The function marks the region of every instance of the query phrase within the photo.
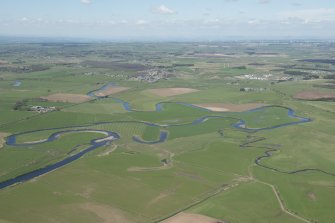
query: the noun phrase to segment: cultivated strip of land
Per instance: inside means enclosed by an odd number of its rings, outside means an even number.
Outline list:
[[[236,104],[225,103],[208,103],[204,104],[194,104],[195,106],[207,109],[211,111],[218,112],[240,112],[247,111],[253,109],[259,108],[260,107],[265,106],[265,104],[257,103]]]
[[[155,89],[150,89],[146,91],[148,92],[155,95],[163,97],[166,97],[180,95],[195,92],[199,91],[197,89],[187,88],[159,88]]]
[[[80,103],[85,102],[90,100],[92,99],[88,96],[83,94],[75,94],[61,93],[57,93],[47,96],[46,96],[40,98],[45,99],[52,102],[61,102],[76,103]]]

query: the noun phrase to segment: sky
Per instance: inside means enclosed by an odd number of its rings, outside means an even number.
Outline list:
[[[58,37],[83,38],[94,38],[110,40],[224,40],[232,38],[252,39],[303,38],[318,38],[335,39],[335,0],[0,0],[0,36]]]

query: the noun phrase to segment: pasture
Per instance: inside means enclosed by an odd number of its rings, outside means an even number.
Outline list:
[[[0,67],[7,66],[0,74],[0,222],[119,222],[132,223],[193,221],[201,223],[224,222],[316,222],[325,223],[335,221],[334,208],[335,181],[334,162],[335,106],[333,101],[300,100],[299,92],[326,92],[331,96],[332,90],[319,87],[330,81],[321,77],[327,74],[320,71],[320,79],[311,81],[298,78],[288,81],[282,81],[284,74],[283,64],[297,63],[293,69],[312,67],[310,60],[297,61],[304,55],[319,56],[318,45],[313,45],[313,49],[294,43],[290,46],[260,45],[255,56],[246,53],[250,48],[243,44],[234,43],[211,43],[200,47],[195,44],[167,43],[140,45],[129,43],[94,43],[71,50],[56,43],[55,48],[64,50],[64,55],[72,55],[71,63],[63,64],[59,62],[66,58],[55,50],[50,50],[55,60],[46,67],[35,67],[40,63],[38,58],[48,52],[41,51],[42,45],[24,44],[18,49],[15,45],[6,47],[17,50],[5,58],[0,55]],[[15,63],[20,50],[33,49],[37,57],[25,57],[25,65],[38,69],[27,72]],[[20,180],[6,187],[6,183],[72,158],[74,160],[41,175]],[[240,77],[254,72],[261,77],[270,72],[274,74],[268,79],[241,79]],[[30,106],[57,107],[54,111],[40,113],[30,110]],[[147,81],[146,71],[158,81]],[[118,61],[105,56],[112,52]],[[212,44],[219,44],[214,53]],[[270,56],[263,52],[274,52]]]

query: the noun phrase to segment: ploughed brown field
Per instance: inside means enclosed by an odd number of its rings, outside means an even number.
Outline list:
[[[224,223],[224,221],[221,221],[217,219],[202,215],[198,214],[186,213],[182,212],[168,219],[161,222],[162,223]]]
[[[218,112],[241,112],[246,111],[264,106],[265,106],[265,104],[257,103],[236,104],[226,103],[208,103],[204,104],[193,104],[196,106],[207,109],[211,111]]]
[[[165,97],[180,95],[190,93],[199,91],[197,89],[187,88],[158,88],[156,89],[150,89],[146,91],[149,92],[158,96]]]
[[[62,102],[75,103],[79,103],[91,100],[92,99],[88,96],[83,94],[73,94],[61,93],[57,93],[48,96],[40,97],[43,99],[47,99],[48,101],[57,102]]]
[[[301,91],[303,92],[299,92],[293,96],[293,98],[303,100],[335,100],[335,93],[330,92],[326,92],[308,91]]]
[[[8,64],[8,62],[3,60],[0,60],[0,65],[3,64]]]

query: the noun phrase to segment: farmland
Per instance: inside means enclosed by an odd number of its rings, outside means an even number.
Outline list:
[[[0,222],[124,222],[128,223],[175,222],[196,219],[206,222],[294,222],[326,223],[335,221],[334,207],[335,191],[335,109],[333,81],[335,70],[333,55],[335,45],[331,42],[242,41],[238,42],[183,43],[7,43],[0,46]],[[45,112],[36,112],[33,108],[37,106],[48,108]]]

